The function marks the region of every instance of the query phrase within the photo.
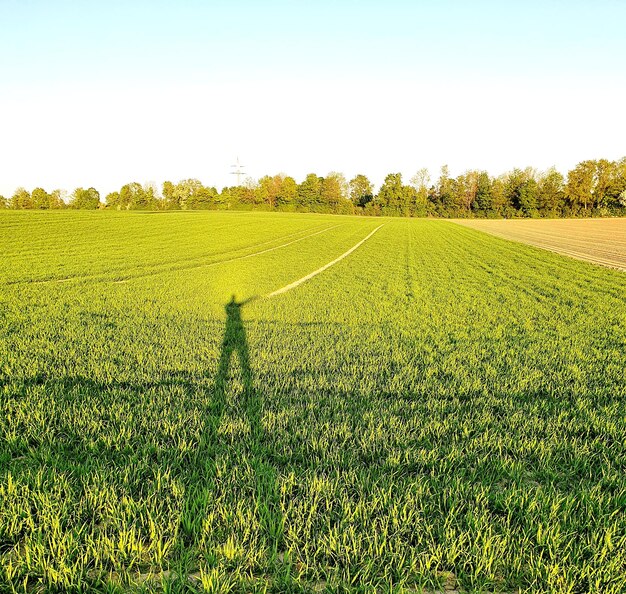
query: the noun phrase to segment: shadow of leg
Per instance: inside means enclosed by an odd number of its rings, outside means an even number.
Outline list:
[[[257,510],[262,531],[266,540],[271,562],[275,561],[283,543],[283,520],[280,503],[280,495],[276,471],[269,461],[270,457],[266,443],[265,432],[261,421],[263,405],[260,392],[255,389],[249,355],[249,351],[244,328],[241,322],[241,329],[240,340],[237,345],[237,352],[242,372],[244,386],[245,410],[250,427],[251,435],[250,449],[251,463],[255,473],[256,485]]]
[[[235,351],[238,358],[243,386],[243,397],[242,408],[250,427],[251,437],[247,445],[241,445],[248,450],[249,459],[255,475],[255,489],[256,505],[261,531],[267,547],[270,564],[274,564],[283,542],[283,520],[280,503],[280,494],[276,472],[271,463],[265,433],[261,421],[263,405],[260,392],[255,389],[246,332],[241,315],[241,309],[244,303],[237,303],[233,297],[225,307],[227,316],[218,369],[214,378],[210,404],[207,411],[204,429],[196,454],[194,485],[186,497],[183,512],[182,528],[185,539],[192,544],[199,541],[202,528],[202,522],[209,504],[211,492],[216,488],[216,465],[220,450],[219,429],[226,408],[231,360]]]

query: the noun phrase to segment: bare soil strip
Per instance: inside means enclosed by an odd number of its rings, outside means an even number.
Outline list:
[[[270,298],[284,293],[298,286],[331,267],[352,253],[379,230],[384,224],[382,224],[370,232],[367,236],[334,260],[326,264],[320,268],[297,280],[264,296]]]
[[[455,223],[507,239],[528,244],[564,255],[596,264],[620,270],[626,272],[626,219],[621,218],[613,219],[559,219],[487,220],[454,220]]]

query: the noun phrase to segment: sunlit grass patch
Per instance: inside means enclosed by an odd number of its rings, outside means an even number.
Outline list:
[[[3,261],[0,297],[0,591],[356,591],[433,592],[447,587],[470,592],[623,592],[626,588],[626,377],[626,281],[624,275],[436,221],[385,221],[385,226],[348,257],[289,292],[267,300],[261,297],[337,258],[381,223],[364,218],[198,212],[187,218],[70,213],[12,219],[12,213],[0,215],[0,224],[12,224],[1,240],[11,258]],[[209,267],[217,254],[252,254],[261,245],[278,249]],[[61,283],[31,281],[62,276],[80,277]],[[194,267],[162,268],[163,263],[192,262]],[[78,228],[85,234],[73,243],[67,237]]]

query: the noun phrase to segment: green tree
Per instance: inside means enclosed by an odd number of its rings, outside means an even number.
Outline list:
[[[427,168],[421,168],[409,181],[415,190],[414,206],[412,214],[415,216],[426,216],[428,209],[428,199],[429,195],[428,188],[428,184],[430,180],[430,175]]]
[[[13,209],[28,209],[33,208],[33,203],[31,198],[31,194],[23,187],[16,188],[16,190],[11,199],[10,206]]]
[[[215,187],[207,187],[203,186],[197,190],[194,196],[195,208],[202,209],[212,209],[216,208],[218,201],[218,193]]]
[[[617,167],[617,163],[604,159],[600,159],[595,162],[594,186],[592,195],[593,199],[593,206],[598,209],[608,206],[611,200],[611,190],[614,183],[614,179]]]
[[[31,197],[31,208],[38,209],[50,209],[51,196],[42,188],[38,187],[33,190]]]
[[[354,205],[360,208],[365,208],[374,198],[373,186],[369,179],[363,174],[357,174],[354,178],[350,180],[349,185],[350,199]]]
[[[55,189],[50,195],[50,209],[61,209],[66,207],[65,198],[66,194],[65,190]]]
[[[100,207],[100,194],[95,188],[91,187],[87,189],[81,188],[76,188],[73,193],[70,200],[70,207],[75,209],[92,210],[96,209]]]
[[[403,187],[401,173],[392,173],[387,175],[379,191],[376,199],[383,215],[394,216],[398,216],[404,214],[408,214],[408,209],[406,203],[406,194]]]
[[[146,208],[153,210],[157,210],[161,209],[164,205],[159,194],[158,187],[155,182],[148,182],[144,184],[143,190],[145,194],[146,200]]]
[[[505,195],[510,206],[517,211],[516,215],[531,216],[537,216],[538,213],[537,208],[538,190],[535,171],[530,168],[523,170],[517,168],[505,176]]]
[[[520,188],[519,195],[519,207],[524,216],[535,217],[538,215],[538,185],[536,179],[529,177]]]
[[[179,209],[180,205],[178,202],[177,196],[175,194],[175,185],[170,181],[164,181],[162,185],[162,193],[164,204],[164,208],[169,209]]]
[[[116,191],[106,194],[105,201],[107,208],[119,209],[118,210],[122,208],[121,201],[120,193]]]
[[[322,179],[313,173],[309,173],[300,185],[297,186],[297,204],[300,209],[307,210],[315,212],[320,210],[321,202],[320,196]]]
[[[551,168],[539,177],[538,181],[537,196],[537,203],[539,211],[542,216],[555,217],[560,215],[563,208],[565,195],[564,190],[564,177],[555,168]]]
[[[478,187],[479,172],[475,171],[468,171],[452,180],[448,211],[452,213],[450,214],[465,216],[469,213],[476,199]]]
[[[335,172],[330,172],[326,177],[322,179],[320,187],[320,200],[324,208],[335,213],[345,213],[347,209],[347,183],[343,174]]]
[[[258,204],[263,204],[272,209],[276,206],[282,189],[283,178],[279,175],[270,176],[268,175],[259,179],[258,183],[255,189],[255,202]]]
[[[437,213],[443,216],[448,216],[455,210],[456,206],[454,196],[454,186],[453,181],[449,175],[449,170],[447,165],[442,165],[440,172],[440,176],[436,185],[434,195],[434,202]]]
[[[488,216],[494,213],[493,196],[493,186],[491,178],[487,172],[482,171],[478,174],[475,198],[474,202],[471,204],[473,209],[484,216]]]
[[[278,208],[282,210],[294,210],[298,197],[298,187],[294,178],[290,176],[283,176],[280,192],[276,198]]]
[[[2,195],[0,195],[0,209],[5,209],[9,207],[9,202],[7,198]]]
[[[411,185],[402,185],[402,203],[400,213],[403,216],[423,216],[426,210],[421,208],[421,202],[419,194],[415,187]]]
[[[626,157],[625,157],[615,163],[614,172],[611,187],[609,192],[610,196],[610,206],[614,208],[622,208],[626,206],[625,199],[626,201]]]
[[[254,206],[256,199],[254,190],[248,187],[241,185],[238,186],[224,187],[219,197],[220,206],[227,209],[234,208],[249,208]]]
[[[590,160],[577,163],[576,167],[568,172],[566,188],[566,196],[569,203],[570,207],[574,213],[578,212],[581,208],[586,211],[593,204],[594,196],[596,169],[595,162]]]
[[[121,187],[119,194],[120,198],[120,209],[146,210],[149,206],[149,198],[144,189],[138,182],[132,182]]]
[[[241,185],[235,190],[237,197],[239,203],[244,206],[254,208],[259,207],[263,207],[263,205],[257,203],[257,190],[258,184],[251,176],[247,176]]]
[[[197,198],[203,187],[201,182],[194,178],[189,178],[191,179],[182,180],[177,183],[174,189],[174,192],[177,202],[182,210],[189,210],[197,208]]]
[[[293,178],[285,175],[284,173],[280,173],[273,176],[265,176],[260,179],[255,189],[255,199],[256,203],[265,205],[271,209],[278,208],[281,210],[293,210],[298,200],[298,188],[297,184]]]
[[[501,176],[493,180],[491,190],[491,204],[492,212],[495,216],[502,217],[509,217],[511,214],[512,208],[508,199],[506,191],[506,176]]]

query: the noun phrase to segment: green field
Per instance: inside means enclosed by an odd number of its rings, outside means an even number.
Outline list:
[[[147,213],[0,213],[0,592],[142,591],[191,592],[432,592],[448,587],[463,592],[625,593],[626,587],[626,275],[444,222],[287,214],[195,212]],[[346,258],[294,289],[271,298],[263,297],[336,259],[382,224],[380,229]]]

